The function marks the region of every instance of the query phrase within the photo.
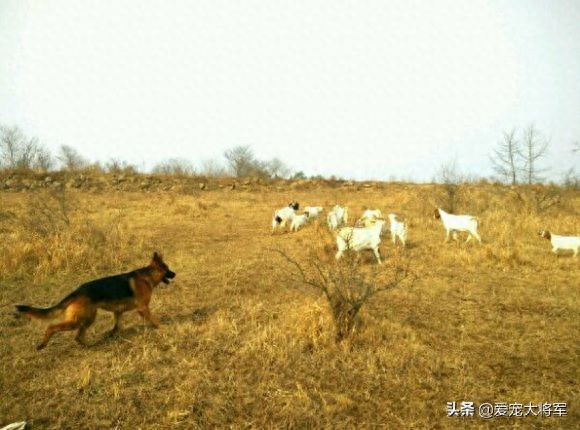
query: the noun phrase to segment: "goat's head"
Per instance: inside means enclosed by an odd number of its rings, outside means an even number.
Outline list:
[[[538,230],[538,235],[541,237],[546,239],[549,240],[551,239],[551,233],[549,231],[545,230],[540,230],[539,232]]]

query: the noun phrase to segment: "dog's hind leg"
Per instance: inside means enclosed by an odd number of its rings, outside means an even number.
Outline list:
[[[42,341],[41,343],[37,345],[37,350],[40,350],[46,347],[52,336],[58,332],[63,331],[70,331],[78,329],[82,324],[82,322],[72,320],[74,321],[66,321],[61,323],[48,326]]]
[[[85,338],[85,334],[87,329],[92,325],[96,317],[96,308],[91,313],[87,314],[81,323],[76,336],[75,335],[75,339],[80,345],[87,346]]]
[[[93,308],[84,301],[77,301],[68,305],[65,311],[64,321],[60,323],[51,325],[48,326],[42,341],[41,343],[37,345],[37,350],[40,350],[46,347],[53,335],[61,331],[65,331],[80,330],[76,337],[77,341],[82,342],[85,330],[91,325],[95,318],[96,314],[96,308]]]

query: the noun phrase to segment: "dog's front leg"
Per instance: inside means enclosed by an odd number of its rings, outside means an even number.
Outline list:
[[[159,322],[158,318],[152,315],[150,310],[148,306],[145,306],[138,308],[138,313],[150,323],[153,327],[158,328],[159,326]]]

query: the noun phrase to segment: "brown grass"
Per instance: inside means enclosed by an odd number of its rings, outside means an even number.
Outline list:
[[[353,184],[331,186],[302,184],[297,190],[290,187],[178,192],[68,192],[68,223],[41,210],[59,202],[56,197],[42,193],[0,193],[0,426],[26,418],[34,429],[93,428],[163,429],[228,428],[513,428],[577,428],[580,424],[579,394],[580,366],[580,259],[551,255],[548,241],[538,238],[536,230],[547,227],[558,233],[579,234],[580,192],[563,191],[559,205],[544,210],[533,203],[526,205],[508,188],[485,184],[462,186],[457,204],[461,211],[480,215],[483,245],[443,244],[444,233],[441,224],[431,218],[432,208],[444,197],[442,188],[432,185],[377,184],[368,188]],[[272,210],[292,200],[329,207],[339,202],[348,205],[354,218],[366,206],[399,213],[410,222],[409,248],[395,250],[386,238],[380,248],[387,261],[397,258],[410,266],[416,282],[377,294],[362,307],[356,332],[344,342],[336,343],[331,310],[321,292],[290,280],[288,262],[270,249],[278,249],[305,265],[314,257],[332,266],[335,247],[324,223],[310,225],[297,233],[269,235]],[[71,333],[58,334],[41,353],[33,350],[46,325],[13,316],[13,305],[21,303],[43,306],[53,304],[83,281],[144,266],[154,250],[160,250],[177,276],[172,286],[160,286],[153,297],[152,311],[161,318],[162,328],[154,331],[134,313],[127,313],[121,338],[104,340],[103,336],[113,323],[112,315],[102,311],[87,336],[94,345],[86,349],[76,344]],[[526,403],[567,402],[568,417],[495,418],[491,419],[446,417],[446,403],[453,401]],[[371,253],[362,257],[363,269],[376,265]]]

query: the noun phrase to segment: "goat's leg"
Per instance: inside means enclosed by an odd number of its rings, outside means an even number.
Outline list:
[[[373,252],[376,258],[379,265],[382,265],[382,263],[381,261],[378,247],[373,249]]]

